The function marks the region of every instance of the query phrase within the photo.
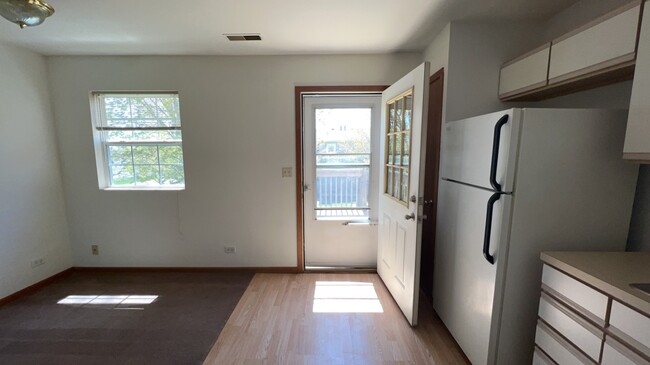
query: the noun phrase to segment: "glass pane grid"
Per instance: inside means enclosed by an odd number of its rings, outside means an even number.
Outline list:
[[[168,185],[184,185],[184,172],[182,160],[182,150],[180,146],[163,144],[157,145],[109,145],[107,147],[109,166],[110,185],[114,187],[127,187],[131,186],[140,187],[148,186],[152,187]]]
[[[180,127],[180,112],[178,95],[172,94],[161,94],[145,95],[141,94],[123,95],[111,95],[100,95],[104,109],[106,126],[111,127],[131,128],[138,127]]]
[[[410,186],[409,173],[411,146],[412,108],[413,102],[412,90],[406,93],[389,102],[388,107],[386,131],[386,142],[387,146],[385,160],[385,189],[384,193],[404,203],[408,204],[408,198]]]

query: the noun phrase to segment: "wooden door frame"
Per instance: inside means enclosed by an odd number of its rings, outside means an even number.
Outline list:
[[[296,86],[294,91],[295,103],[295,130],[296,186],[296,208],[297,230],[297,263],[296,268],[297,272],[301,273],[305,271],[304,254],[304,230],[303,207],[303,125],[303,100],[302,96],[306,94],[344,94],[367,93],[375,93],[384,91],[389,86],[385,85],[353,85],[349,86]]]
[[[444,81],[444,68],[441,68],[429,77],[429,83],[430,87],[436,80],[441,82],[442,93],[439,100],[433,100],[434,94],[429,90],[427,126],[426,164],[425,183],[425,189],[422,196],[426,199],[425,195],[431,195],[432,204],[428,215],[426,224],[430,224],[431,230],[430,235],[423,231],[421,246],[421,252],[427,251],[430,257],[421,256],[420,279],[420,290],[422,290],[422,273],[431,274],[431,282],[427,281],[425,283],[433,285],[433,271],[435,248],[436,223],[437,217],[437,202],[439,179],[441,132],[442,126],[444,122],[444,92],[445,88]],[[425,250],[425,244],[424,240],[425,236],[433,242],[431,246]],[[437,109],[438,113],[433,113],[433,108]],[[429,158],[434,154],[436,155],[433,159]],[[427,291],[423,290],[426,294],[430,294]],[[426,264],[429,264],[429,271]],[[428,186],[431,191],[427,191]]]

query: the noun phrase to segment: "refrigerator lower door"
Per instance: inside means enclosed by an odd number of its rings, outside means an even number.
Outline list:
[[[505,256],[507,237],[506,229],[512,197],[508,195],[502,195],[494,203],[492,209],[492,221],[485,223],[488,216],[488,203],[495,193],[452,182],[441,180],[439,190],[437,232],[435,248],[434,283],[434,308],[472,363],[478,365],[490,363],[489,357],[494,351],[497,336],[492,334],[497,326],[501,310],[495,304],[495,291],[501,290],[497,278],[497,272],[505,267],[502,261]],[[494,257],[494,264],[490,263],[484,252],[486,228],[491,228],[488,245],[488,254]]]
[[[474,185],[493,190],[498,190],[494,183],[500,184],[500,191],[512,192],[521,114],[521,109],[512,109],[504,111],[461,120],[444,123],[441,142],[441,160],[440,173],[441,177]]]

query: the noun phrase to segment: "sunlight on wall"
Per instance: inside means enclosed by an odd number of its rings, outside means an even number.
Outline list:
[[[317,281],[315,288],[313,310],[314,313],[383,313],[383,308],[379,300],[372,282],[351,282],[329,281]]]

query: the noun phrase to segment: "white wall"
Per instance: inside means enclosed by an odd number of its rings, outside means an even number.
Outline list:
[[[430,62],[430,73],[433,74],[442,68],[447,68],[449,61],[450,33],[450,24],[447,24],[426,48],[423,52],[423,61],[427,61]]]
[[[628,109],[631,96],[632,81],[628,81],[548,100],[533,104],[539,107],[567,107],[590,108],[609,108]],[[629,0],[600,0],[596,2],[589,0],[582,0],[550,19],[544,27],[544,39],[548,41],[582,25],[612,10],[629,3]],[[641,165],[628,241],[628,251],[650,251],[650,165]],[[535,47],[531,45],[531,49]]]
[[[72,262],[59,165],[47,84],[46,65],[43,57],[19,48],[0,44],[0,172],[0,260],[0,299],[70,267]],[[45,258],[45,264],[32,269],[29,262],[39,258]]]
[[[531,21],[523,22],[506,21],[502,22],[457,21],[451,23],[449,57],[447,99],[446,103],[447,107],[446,120],[451,121],[492,112],[519,105],[515,103],[502,103],[498,97],[499,72],[502,64],[528,50],[531,44],[539,43],[540,23]]]
[[[333,56],[179,57],[53,57],[48,59],[53,103],[60,147],[75,266],[164,266],[239,267],[296,266],[295,178],[281,178],[281,166],[293,166],[295,175],[294,85],[390,84],[419,64],[421,54],[398,54],[394,55]],[[92,90],[179,90],[180,96],[186,170],[186,190],[181,192],[133,192],[99,191],[97,182],[88,97]],[[229,256],[223,253],[223,245],[236,245],[237,253]],[[100,256],[91,256],[90,244],[100,245]]]
[[[450,35],[450,29],[451,25],[448,23],[443,29],[425,49],[423,52],[423,62],[430,62],[430,74],[432,75],[442,68],[444,68],[443,91],[443,96],[442,119],[444,121],[446,117],[446,105],[448,84],[447,75],[449,63]]]

